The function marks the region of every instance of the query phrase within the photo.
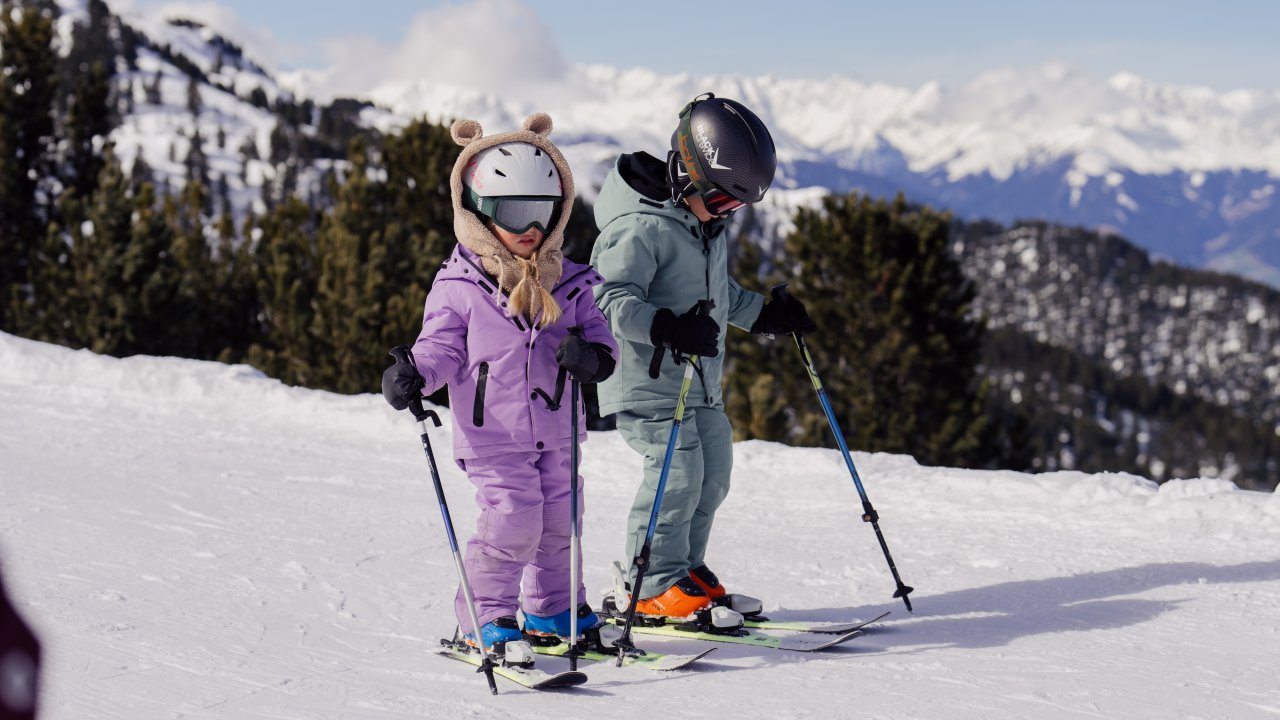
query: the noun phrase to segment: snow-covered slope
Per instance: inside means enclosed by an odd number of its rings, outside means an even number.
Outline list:
[[[568,694],[536,695],[505,684],[494,698],[470,668],[431,655],[437,637],[452,632],[453,569],[414,423],[372,395],[350,397],[286,387],[246,367],[164,358],[113,359],[0,335],[0,540],[6,584],[47,645],[41,718],[432,718],[507,715],[531,718],[603,718],[676,714],[693,717],[1078,718],[1273,718],[1280,710],[1273,668],[1280,626],[1280,496],[1238,491],[1225,482],[1191,478],[1158,486],[1133,476],[1059,473],[1038,476],[922,467],[907,457],[854,453],[905,581],[915,587],[913,616],[889,596],[893,587],[870,529],[860,522],[856,495],[837,453],[755,442],[736,445],[735,487],[718,519],[710,561],[731,586],[762,596],[774,617],[843,620],[894,611],[882,628],[833,653],[810,655],[724,646],[695,669],[664,675],[590,664],[590,684]],[[606,564],[621,552],[621,522],[640,473],[640,462],[615,433],[594,433],[584,447],[586,584],[594,591],[607,585]],[[436,443],[455,520],[464,531],[475,521],[470,486],[448,458],[447,412]],[[654,650],[690,651],[690,641],[651,640]]]

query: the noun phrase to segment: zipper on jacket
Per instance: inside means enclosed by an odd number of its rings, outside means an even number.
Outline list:
[[[704,229],[701,233],[701,237],[703,244],[703,253],[705,261],[704,268],[704,276],[707,292],[707,297],[710,298],[711,291],[710,280],[710,258],[709,239],[706,234]]]
[[[489,367],[488,362],[481,362],[479,366],[479,371],[476,388],[476,392],[473,410],[473,424],[477,427],[482,427],[484,422],[484,403]]]

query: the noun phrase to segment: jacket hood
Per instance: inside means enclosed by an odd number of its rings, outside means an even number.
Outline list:
[[[666,182],[666,163],[645,152],[637,152],[620,156],[605,180],[594,206],[594,215],[598,229],[602,229],[618,218],[626,215],[639,213],[668,217],[685,225],[692,214],[687,208],[672,201]],[[727,219],[718,219],[706,223],[705,230],[709,236],[715,236],[727,223]]]
[[[535,320],[550,300],[549,292],[559,281],[562,271],[564,231],[573,205],[575,190],[570,167],[559,150],[548,138],[553,126],[551,117],[544,113],[534,113],[525,120],[521,130],[486,137],[480,124],[473,120],[457,120],[451,127],[452,138],[463,149],[455,163],[450,178],[455,233],[459,242],[478,258],[485,270],[499,280],[502,290],[527,297],[515,302],[530,321]],[[562,208],[555,225],[546,236],[539,250],[526,262],[508,251],[477,215],[463,206],[463,172],[479,151],[501,144],[522,141],[539,148],[550,157],[560,176],[562,188]]]

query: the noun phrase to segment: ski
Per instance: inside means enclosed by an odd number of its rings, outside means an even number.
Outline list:
[[[580,685],[586,682],[587,677],[583,672],[569,671],[553,674],[534,668],[525,668],[516,666],[494,665],[493,673],[527,688],[538,690],[556,689]],[[480,668],[481,662],[479,654],[471,648],[461,649],[453,641],[441,639],[441,647],[435,651],[440,655],[467,663]]]
[[[846,642],[863,634],[862,630],[858,629],[835,635],[822,635],[804,632],[783,636],[769,635],[745,628],[727,632],[706,632],[693,629],[682,629],[676,625],[633,625],[631,629],[636,633],[747,645],[805,652],[821,651]],[[619,623],[618,618],[612,622]]]
[[[891,612],[885,612],[880,615],[867,621],[852,623],[825,623],[801,621],[776,621],[765,618],[745,618],[744,627],[758,629],[799,632],[826,634],[843,634],[854,630],[858,630],[877,622],[888,616]]]
[[[623,666],[640,668],[665,672],[684,668],[711,653],[717,648],[712,647],[700,653],[683,655],[648,652],[642,655],[628,655],[624,657]],[[565,642],[555,645],[547,646],[533,645],[534,651],[540,654],[563,657],[568,653],[569,647]],[[618,655],[595,650],[584,650],[578,655],[579,659],[591,661],[616,661]]]

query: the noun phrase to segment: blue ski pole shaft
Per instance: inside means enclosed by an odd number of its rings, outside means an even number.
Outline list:
[[[667,445],[662,469],[655,494],[655,498],[641,549],[634,560],[636,571],[635,579],[632,585],[631,597],[625,617],[622,637],[614,643],[624,651],[635,651],[634,645],[631,639],[631,631],[640,595],[640,591],[649,563],[652,543],[667,481],[682,422],[686,400],[692,381],[696,356],[692,356],[686,359],[687,364],[684,374],[680,394]],[[619,652],[617,664],[621,666],[625,652]]]
[[[812,355],[801,331],[794,331],[792,335],[800,352],[810,379],[819,399],[827,420],[861,500],[863,511],[862,520],[871,524],[897,587],[893,597],[902,599],[909,612],[913,612],[909,596],[913,588],[904,584],[900,576],[878,523],[879,517],[868,497],[853,461],[843,433],[833,409],[828,395],[815,366]],[[784,300],[788,293],[784,283],[771,289],[775,300]]]
[[[685,360],[686,364],[661,471],[643,543],[633,562],[637,574],[632,584],[631,595],[624,622],[622,636],[614,643],[619,649],[617,664],[621,668],[625,654],[636,651],[631,634],[643,580],[649,565],[652,541],[656,531],[657,523],[686,405],[687,398],[695,372],[698,356],[688,356]],[[710,300],[699,301],[699,314],[709,314],[713,304]],[[655,359],[651,366],[651,375],[656,375],[660,360],[661,348],[655,352]]]
[[[417,421],[422,445],[429,467],[448,540],[476,639],[482,658],[478,671],[485,674],[492,694],[499,694],[493,672],[494,664],[483,639],[473,596],[462,559],[438,468],[430,442],[428,420],[437,428],[442,424],[435,411],[425,409],[419,396],[411,400],[409,408]],[[407,346],[397,346],[390,353],[398,363],[412,363]]]

